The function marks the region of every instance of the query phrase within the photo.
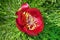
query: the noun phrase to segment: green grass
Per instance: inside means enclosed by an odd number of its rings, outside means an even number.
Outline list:
[[[0,40],[60,40],[60,0],[48,0],[50,1],[44,0],[22,0],[24,1],[20,0],[0,0]],[[21,5],[23,2],[27,2],[32,8],[38,8],[41,12],[44,19],[44,25],[45,23],[44,29],[38,36],[34,36],[34,37],[29,36],[26,34],[18,30],[15,24],[16,15],[15,14],[19,7],[21,7]]]

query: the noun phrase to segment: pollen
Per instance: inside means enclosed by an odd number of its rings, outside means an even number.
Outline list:
[[[27,29],[32,30],[34,30],[36,27],[38,25],[35,17],[31,16],[32,15],[27,12],[23,12],[23,14],[25,17],[26,21],[24,22],[26,22],[25,26],[27,26]]]

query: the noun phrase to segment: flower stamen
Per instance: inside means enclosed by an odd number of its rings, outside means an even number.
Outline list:
[[[29,30],[34,30],[38,24],[37,25],[37,21],[35,21],[35,17],[31,16],[28,12],[23,12],[23,16],[24,15],[26,20],[26,24],[25,24]]]

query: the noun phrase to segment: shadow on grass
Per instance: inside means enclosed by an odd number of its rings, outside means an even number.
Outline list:
[[[6,19],[3,15],[2,18],[0,15],[0,25],[2,25],[6,23]]]

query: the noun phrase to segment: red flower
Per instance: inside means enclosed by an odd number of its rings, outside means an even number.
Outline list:
[[[27,3],[23,3],[25,4],[22,4],[21,8],[19,8],[19,9],[16,13],[16,14],[18,17],[16,20],[16,24],[19,30],[20,30],[28,34],[28,35],[35,36],[40,33],[43,29],[44,25],[43,20],[41,13],[38,9],[34,8],[30,8],[28,4]]]

